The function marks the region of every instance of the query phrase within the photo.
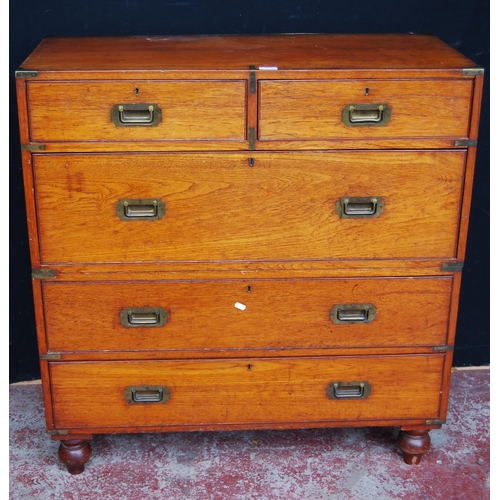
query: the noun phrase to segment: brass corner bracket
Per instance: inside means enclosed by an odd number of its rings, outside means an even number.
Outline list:
[[[39,356],[40,360],[58,360],[62,359],[62,358],[61,354],[52,354],[48,353],[50,354],[43,354]]]
[[[446,424],[446,420],[441,420],[437,419],[435,420],[426,420],[426,425],[442,425]]]
[[[249,94],[255,94],[256,92],[256,68],[254,65],[250,65],[249,68],[250,73],[249,90]]]
[[[42,144],[25,144],[27,145],[22,145],[21,148],[22,151],[39,151],[44,150],[46,149],[46,145]]]
[[[463,71],[463,76],[477,76],[484,75],[484,68],[480,67],[476,67],[472,68],[464,68]]]
[[[462,146],[468,147],[472,147],[477,146],[477,140],[472,140],[466,139],[464,140],[457,140],[454,142],[454,146],[458,147]]]
[[[441,267],[441,271],[444,272],[461,272],[463,268],[464,264],[463,262],[457,262],[459,261],[455,262],[446,262],[442,263]]]
[[[32,71],[20,69],[15,71],[15,77],[18,78],[34,78],[38,77],[38,71]]]
[[[45,268],[41,268],[39,269],[32,269],[32,278],[35,279],[51,279],[56,277],[56,270],[52,269]]]
[[[453,351],[455,347],[451,346],[434,346],[433,349],[434,352],[446,352]]]
[[[49,435],[55,436],[60,435],[69,435],[69,430],[50,430],[48,431],[47,431]]]

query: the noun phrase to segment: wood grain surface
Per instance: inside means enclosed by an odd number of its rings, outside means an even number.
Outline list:
[[[431,70],[461,69],[465,67],[473,67],[474,63],[435,37],[426,35],[392,34],[377,35],[321,34],[241,36],[174,36],[51,38],[45,39],[22,65],[23,69],[53,72],[59,71],[84,72],[128,71],[127,72],[154,70],[172,71],[177,70],[248,70],[250,63],[259,66],[276,66],[281,70],[328,69],[408,69]]]
[[[439,410],[441,383],[444,355],[437,354],[408,356],[256,359],[169,361],[51,363],[50,367],[56,428],[113,427],[140,425],[143,430],[155,425],[196,424],[199,428],[212,423],[235,423],[290,422],[363,420],[386,419],[436,418]],[[124,397],[125,388],[132,386],[167,386],[170,391],[170,400],[163,404],[129,404]],[[327,385],[338,381],[349,382],[367,381],[371,386],[371,394],[365,399],[332,400],[327,397]]]
[[[246,81],[193,81],[145,82],[139,79],[126,82],[55,82],[47,83],[29,82],[28,93],[30,113],[30,137],[32,141],[128,141],[151,140],[244,140],[246,136]],[[116,126],[111,120],[111,110],[117,104],[157,104],[162,111],[162,121],[156,126]]]
[[[52,264],[48,266],[42,266],[42,269],[53,269],[56,274],[55,278],[44,280],[46,282],[80,282],[130,280],[136,281],[147,280],[161,281],[168,280],[194,280],[247,279],[251,278],[264,279],[304,278],[308,279],[321,278],[378,277],[408,277],[445,275],[452,276],[454,271],[443,269],[443,264],[456,263],[457,259],[359,259],[347,260],[335,259],[335,260],[283,261],[278,262],[268,261],[230,261],[161,263],[125,263],[118,266],[114,264]]]
[[[452,278],[404,278],[398,279],[295,280],[209,282],[137,283],[44,283],[43,290],[49,351],[128,351],[161,350],[276,349],[330,347],[416,346],[442,345],[446,342],[448,309],[450,305]],[[125,327],[120,320],[120,313],[128,308],[145,308],[162,307],[168,314],[168,322],[161,327]],[[370,323],[335,324],[330,318],[330,311],[335,305],[372,304],[376,311],[374,320]]]
[[[298,139],[317,140],[333,138],[338,139],[367,137],[365,138],[456,137],[467,136],[469,123],[472,87],[471,80],[405,80],[285,81],[260,81],[259,104],[259,140],[277,140]],[[343,109],[350,104],[387,104],[391,109],[391,120],[384,126],[346,126],[341,119]]]
[[[224,260],[277,260],[346,258],[445,258],[455,256],[465,152],[365,152],[359,151],[315,154],[255,154],[254,167],[249,166],[247,154],[221,154],[37,155],[35,159],[36,197],[40,226],[42,259],[44,263],[205,261]],[[121,199],[160,198],[166,205],[166,216],[157,221],[122,221],[116,214],[116,206]],[[340,218],[336,211],[336,205],[343,196],[380,196],[385,202],[385,210],[378,218],[356,219]]]

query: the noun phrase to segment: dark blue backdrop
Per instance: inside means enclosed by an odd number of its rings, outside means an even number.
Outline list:
[[[81,0],[75,3],[64,0],[19,0],[10,4],[10,185],[10,382],[39,378],[38,359],[31,288],[31,272],[24,204],[14,83],[14,72],[42,39],[48,36],[88,36],[206,34],[319,33],[418,33],[435,35],[486,69],[486,73],[476,172],[467,253],[463,276],[454,366],[489,364],[489,77],[489,2],[485,0],[355,0],[348,1],[330,0],[208,0],[186,1],[150,0]]]

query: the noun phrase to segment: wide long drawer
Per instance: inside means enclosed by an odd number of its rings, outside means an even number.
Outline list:
[[[211,154],[84,154],[34,155],[35,192],[39,224],[42,263],[100,263],[211,261],[245,260],[258,261],[375,258],[451,258],[455,256],[462,190],[462,179],[466,155],[464,151],[354,151],[321,153],[256,153],[251,155],[215,153]]]
[[[46,330],[49,350],[54,352],[77,351],[129,351],[198,349],[202,350],[235,349],[271,349],[355,347],[444,345],[446,340],[452,278],[391,278],[385,279],[253,280],[247,281],[135,283],[43,283]]]
[[[82,82],[29,82],[28,87],[28,96],[30,119],[30,137],[32,141],[93,141],[184,140],[246,140],[246,81],[136,81]]]
[[[416,355],[410,356],[311,358],[249,359],[190,361],[171,361],[50,363],[50,372],[55,424],[59,428],[107,427],[134,426],[141,429],[150,426],[229,424],[277,422],[302,422],[398,419],[430,419],[438,417],[444,355]]]
[[[381,138],[423,138],[427,137],[458,138],[468,136],[472,88],[472,80],[409,80],[287,81],[260,81],[259,90],[259,140],[307,140]]]

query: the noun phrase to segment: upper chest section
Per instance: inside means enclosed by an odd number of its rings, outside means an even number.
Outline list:
[[[48,151],[89,150],[89,143],[99,151],[117,148],[151,149],[151,140],[158,149],[181,150],[217,149],[221,150],[286,149],[301,149],[423,147],[454,147],[456,141],[468,138],[474,78],[469,69],[473,63],[433,37],[406,35],[275,35],[271,36],[153,37],[64,39],[45,39],[25,62],[19,76],[26,78],[26,88],[30,142],[43,143]]]

